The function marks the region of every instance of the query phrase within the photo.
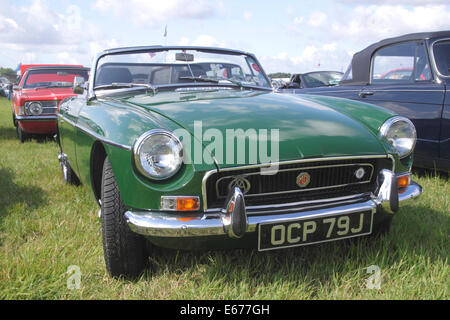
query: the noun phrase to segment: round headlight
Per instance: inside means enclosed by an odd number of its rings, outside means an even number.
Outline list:
[[[400,116],[396,116],[387,120],[380,128],[380,133],[398,152],[400,158],[403,158],[411,154],[414,149],[416,142],[416,130],[412,122],[408,119]]]
[[[178,138],[168,131],[158,129],[154,129],[147,132],[138,138],[134,146],[134,158],[137,169],[144,175],[152,179],[161,180],[169,178],[176,174],[180,168],[183,162],[183,147]]]
[[[37,102],[33,102],[29,104],[28,109],[29,113],[32,115],[40,115],[42,113],[43,109],[41,103]]]

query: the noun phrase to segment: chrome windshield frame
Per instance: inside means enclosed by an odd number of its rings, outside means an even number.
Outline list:
[[[262,75],[267,82],[269,86],[267,87],[248,85],[243,86],[247,88],[260,89],[272,91],[271,82],[260,63],[254,54],[247,52],[237,50],[211,47],[191,46],[141,46],[139,47],[129,47],[110,49],[104,51],[97,54],[93,61],[90,76],[89,86],[87,96],[88,100],[92,100],[96,98],[95,89],[95,79],[99,60],[108,55],[120,55],[129,53],[132,54],[143,53],[151,51],[154,52],[159,52],[173,50],[191,50],[208,53],[212,53],[232,55],[245,55],[251,57],[258,66]],[[183,87],[187,84],[178,84],[175,86],[166,85],[154,86],[158,88],[166,88],[164,87],[172,88]],[[231,83],[223,86],[237,86]],[[200,85],[205,87],[205,82]],[[193,84],[198,86],[200,84]]]

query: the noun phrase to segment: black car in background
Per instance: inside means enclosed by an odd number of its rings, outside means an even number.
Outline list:
[[[0,77],[0,95],[6,97],[8,97],[10,88],[10,80],[5,77]]]
[[[391,110],[412,120],[416,128],[418,137],[415,152],[414,165],[418,167],[435,168],[439,170],[450,171],[450,31],[417,33],[386,39],[371,45],[361,51],[354,54],[352,61],[339,84],[331,87],[305,88],[283,88],[279,92],[301,94],[306,93],[332,96],[353,99],[381,106]]]
[[[283,89],[293,89],[312,88],[337,85],[340,81],[343,75],[343,72],[333,71],[315,71],[313,72],[294,74],[290,77],[289,83],[284,86]]]

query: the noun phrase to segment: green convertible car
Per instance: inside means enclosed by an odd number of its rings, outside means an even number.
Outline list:
[[[409,178],[417,134],[410,120],[376,106],[344,99],[309,95],[286,95],[273,92],[269,79],[254,55],[244,52],[219,48],[159,46],[107,49],[97,56],[92,67],[89,84],[75,78],[73,91],[79,95],[61,101],[58,119],[59,158],[64,178],[68,183],[82,183],[89,187],[100,207],[104,253],[107,270],[114,277],[136,277],[146,269],[153,246],[184,249],[207,248],[254,248],[261,251],[300,246],[386,232],[402,201],[418,197],[423,189]]]

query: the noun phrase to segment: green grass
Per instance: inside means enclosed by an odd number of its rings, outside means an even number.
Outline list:
[[[0,299],[449,299],[449,284],[450,186],[448,178],[427,173],[413,177],[424,187],[424,194],[416,201],[402,208],[396,215],[389,235],[379,238],[365,238],[265,253],[248,250],[193,252],[157,249],[150,258],[153,265],[152,272],[147,272],[136,282],[112,279],[107,275],[104,263],[99,221],[97,217],[98,209],[87,188],[68,186],[63,183],[57,157],[58,146],[52,141],[39,142],[35,140],[21,144],[18,140],[12,123],[9,102],[0,97]],[[67,289],[68,269],[72,265],[79,266],[82,274],[80,290]],[[372,265],[380,266],[381,273],[381,286],[379,290],[365,287],[369,276],[366,269]]]

